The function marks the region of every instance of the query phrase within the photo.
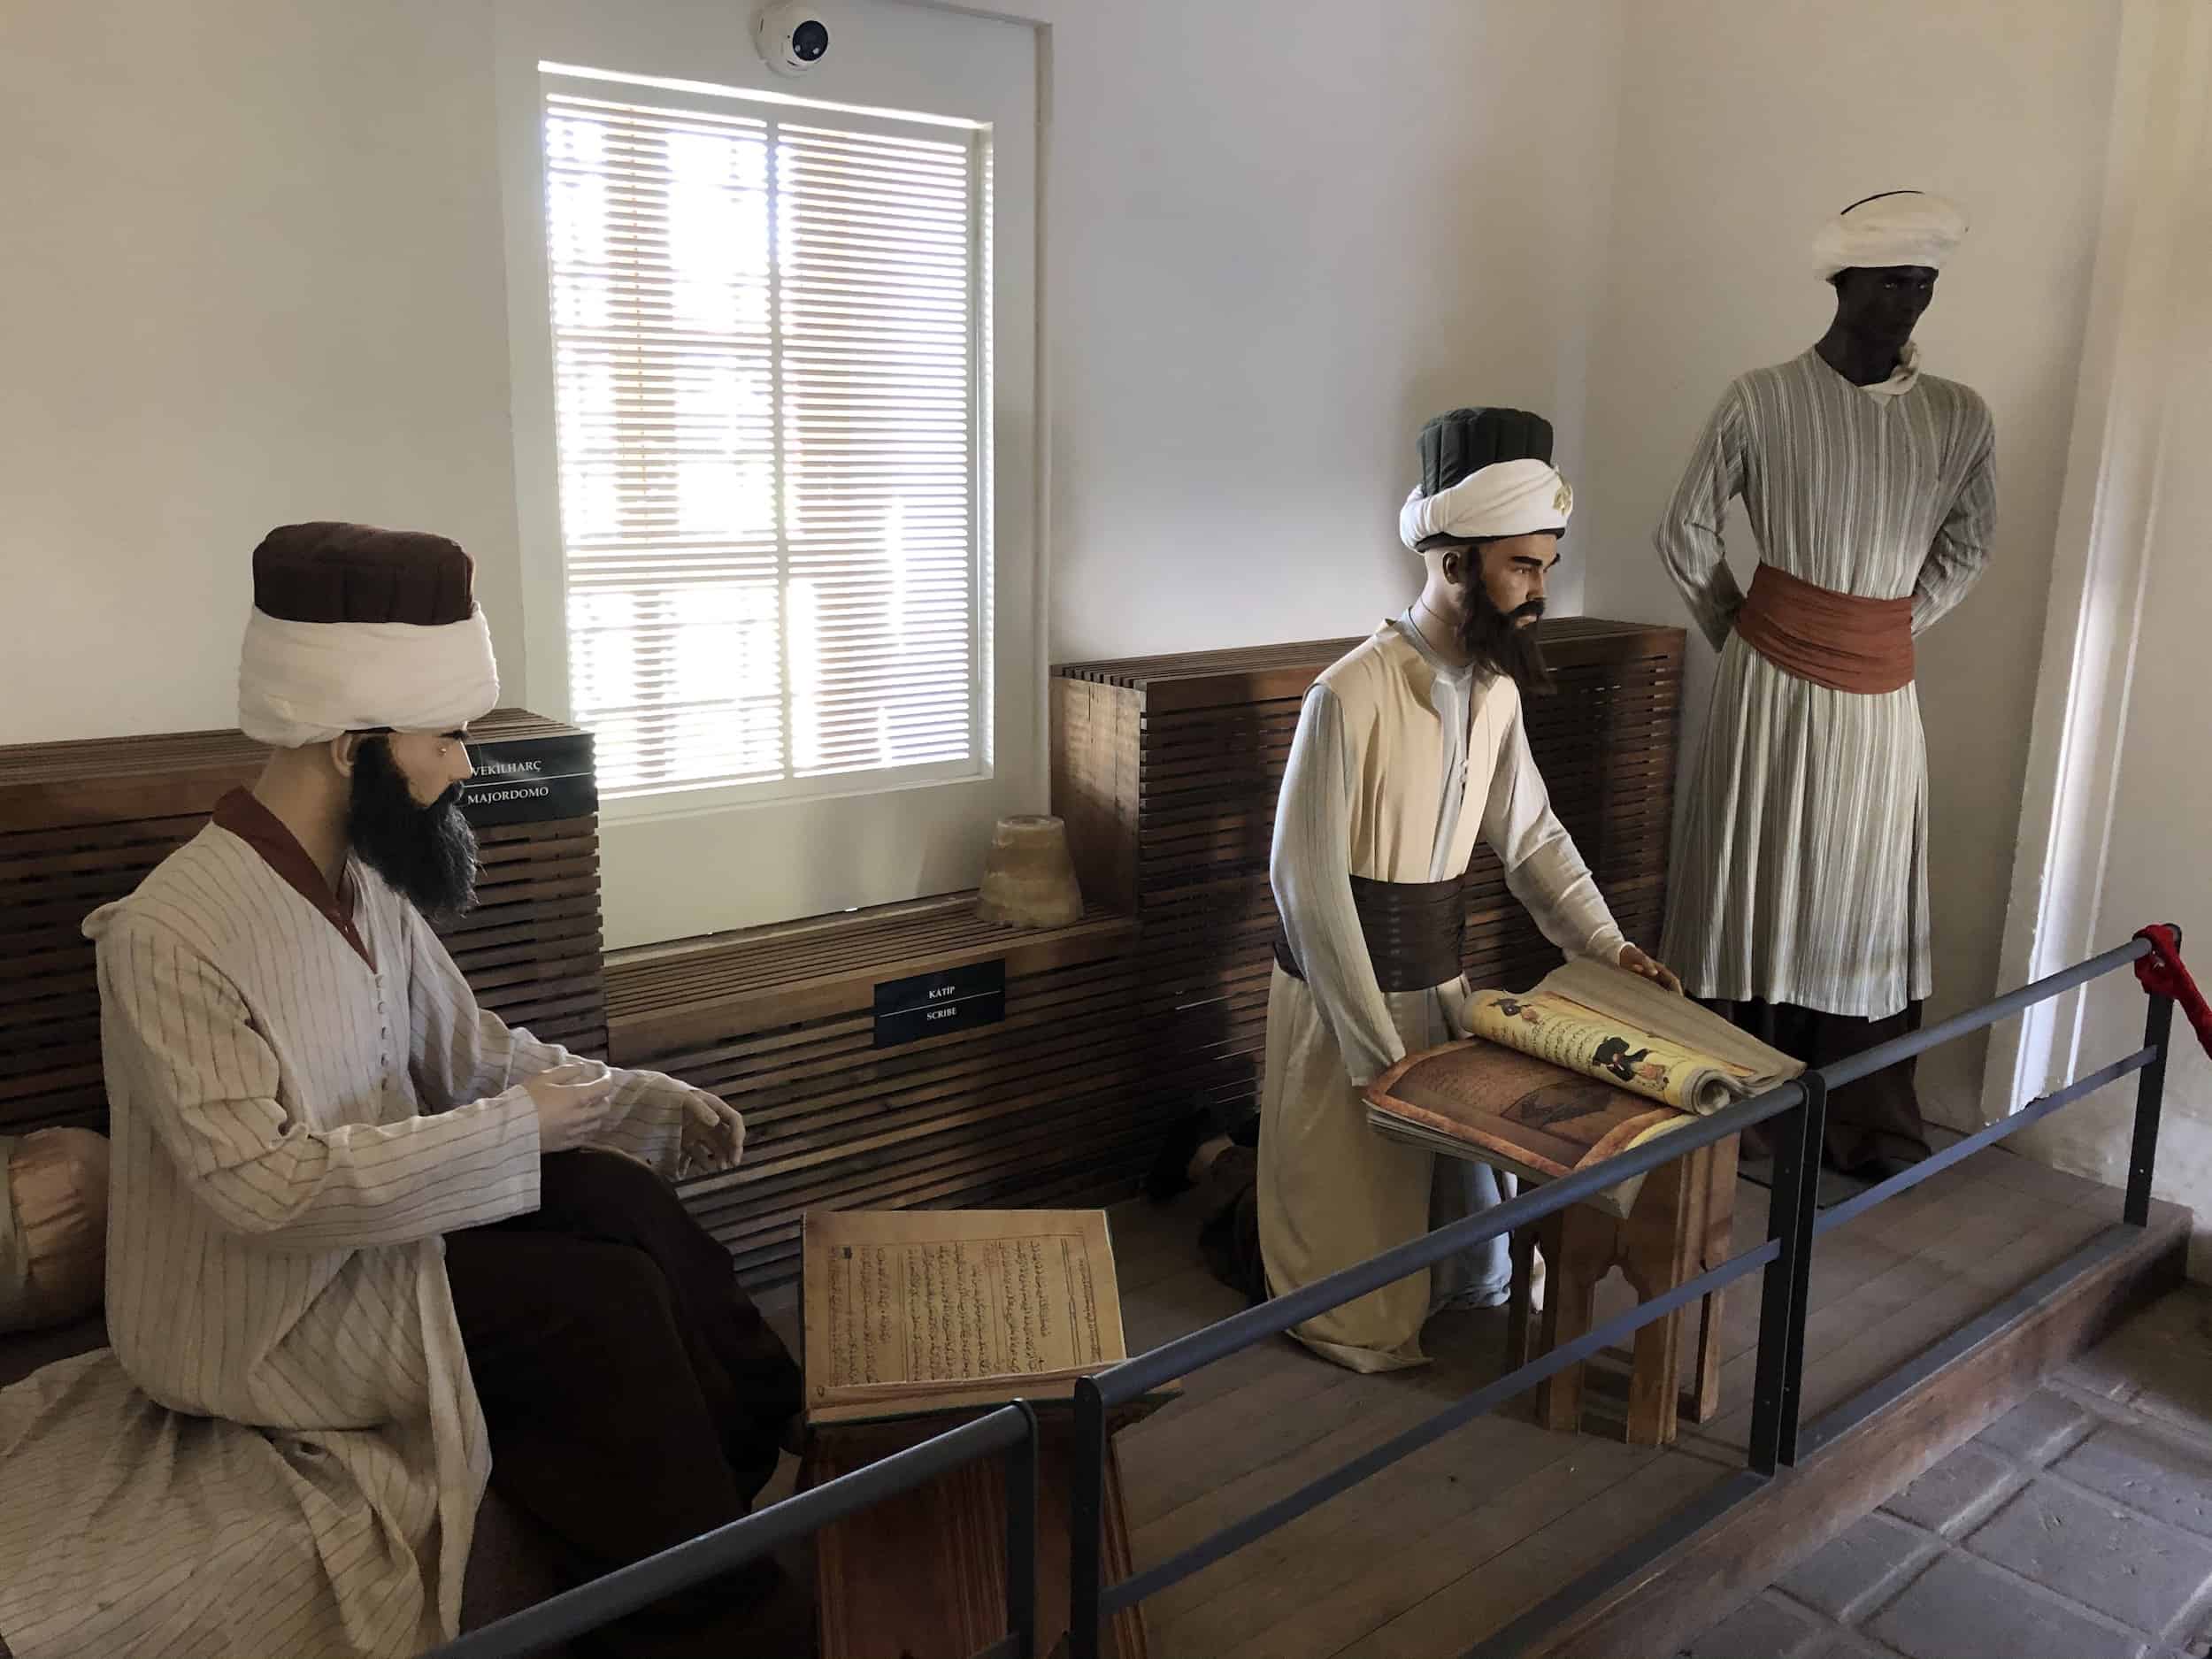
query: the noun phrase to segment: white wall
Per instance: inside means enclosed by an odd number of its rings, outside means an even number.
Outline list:
[[[249,551],[271,526],[299,518],[348,518],[437,528],[470,548],[503,662],[521,657],[489,18],[482,6],[437,0],[204,0],[189,6],[80,0],[75,4],[0,6],[0,586],[10,626],[0,694],[0,743],[233,725],[237,641],[250,599]]]
[[[1612,6],[1400,0],[1355,7],[1300,0],[1258,6],[1167,0],[1041,5],[1054,27],[1046,276],[1052,427],[1053,649],[1056,660],[1363,633],[1417,589],[1418,565],[1396,541],[1396,509],[1416,476],[1412,439],[1424,419],[1458,403],[1517,403],[1554,419],[1563,465],[1576,468],[1588,321],[1601,266],[1611,142]],[[1555,595],[1561,610],[1576,610],[1584,567],[1576,536]]]
[[[1592,565],[1584,608],[1594,614],[1684,623],[1687,617],[1647,538],[1703,421],[1732,374],[1796,354],[1824,332],[1833,296],[1809,271],[1809,244],[1819,221],[1859,196],[1915,186],[1949,193],[1970,209],[1974,227],[1919,331],[1928,370],[1977,387],[1995,413],[2000,486],[1999,526],[1989,572],[1965,605],[1920,641],[1919,674],[1932,780],[1932,882],[1938,1014],[1983,1000],[1993,990],[2043,611],[2096,233],[2112,88],[2118,0],[1868,0],[1850,7],[1674,0],[1623,7],[1618,130],[1603,290],[1592,346],[1586,464],[1576,527]],[[1981,1045],[1962,1042],[1923,1063],[1930,1115],[1976,1125]],[[1701,732],[1712,656],[1694,634],[1685,756]],[[1747,583],[1755,555],[1739,511],[1731,539],[1735,569]]]
[[[9,257],[0,264],[0,550],[8,603],[38,625],[18,632],[0,702],[0,742],[228,725],[250,546],[273,523],[329,515],[439,528],[474,553],[510,697],[525,698],[489,0],[214,0],[190,8],[95,0],[0,12],[0,173],[9,206]],[[1388,0],[1358,29],[1323,0],[1250,7],[1131,0],[1109,7],[1043,0],[1008,9],[1054,26],[1045,295],[1052,399],[1055,657],[1357,632],[1405,597],[1414,572],[1394,533],[1418,421],[1458,401],[1517,402],[1553,415],[1571,465],[1611,153],[1609,4]],[[1559,596],[1572,610],[1580,572],[1571,562]]]
[[[2212,776],[2206,765],[2205,624],[2212,616],[2212,563],[2205,553],[2212,508],[2212,286],[2190,282],[2192,310],[2177,353],[2198,370],[2177,376],[2136,651],[2111,837],[2098,909],[2108,943],[2117,943],[2147,922],[2174,921],[2185,932],[2185,953],[2200,985],[2212,985]],[[2198,1211],[2192,1270],[2201,1279],[2212,1272],[2212,1067],[2181,1016],[2176,1015],[2154,1192]],[[2111,1089],[2024,1131],[2023,1140],[2058,1167],[2124,1185],[2131,1139],[2133,1089]],[[2130,975],[2103,980],[2085,997],[2078,1069],[2085,1071],[2134,1051],[2142,1041],[2145,999]],[[2176,268],[2202,273],[2212,258],[2212,189],[2200,189],[2189,250]]]
[[[2032,972],[2119,941],[2147,922],[2177,922],[2200,983],[2212,984],[2211,776],[2205,771],[2204,621],[2212,616],[2212,563],[2204,557],[2212,499],[2212,288],[2203,278],[2212,265],[2212,18],[2176,0],[2131,0],[2128,52],[2139,127],[2116,134],[2114,211],[2101,286],[2108,299],[2110,348],[2067,485],[2078,541],[2055,594],[2085,618],[2072,636],[2054,625],[2045,643],[2039,730],[2022,816],[2022,849],[2008,954]],[[2088,988],[2074,1025],[2058,1003],[2053,1032],[2024,1035],[2016,1065],[1993,1064],[1987,1101],[1992,1113],[2133,1051],[2142,1039],[2145,1000],[2130,975],[2117,974]],[[2164,1100],[2154,1192],[2197,1211],[2192,1271],[2212,1278],[2212,1064],[2178,1016]],[[2022,1134],[2028,1147],[2058,1166],[2116,1184],[2126,1179],[2135,1090],[2116,1087],[2063,1110]],[[2052,825],[2079,818],[2083,833],[2052,834]],[[2102,730],[2116,707],[2116,736]],[[2090,738],[2061,727],[2099,727]]]
[[[1697,424],[1730,373],[1800,349],[1825,321],[1802,248],[1820,214],[1870,189],[1922,181],[1959,195],[1978,222],[1923,333],[1932,367],[1977,384],[1997,410],[2002,523],[1992,575],[1923,654],[1934,774],[1939,996],[1961,1003],[1991,987],[2026,717],[2110,97],[2112,3],[2038,0],[1821,8],[1756,0],[1379,1],[1372,5],[1011,0],[1005,9],[1049,26],[1042,296],[1049,429],[1049,651],[1058,658],[1350,633],[1402,602],[1414,572],[1393,531],[1418,421],[1458,401],[1518,402],[1552,415],[1579,501],[1558,608],[1678,621],[1645,539]],[[0,685],[0,742],[227,724],[252,542],[286,518],[342,515],[440,528],[472,548],[511,695],[526,701],[489,0],[213,0],[190,8],[89,0],[0,11],[0,173],[11,214],[0,295],[0,589],[18,626]]]

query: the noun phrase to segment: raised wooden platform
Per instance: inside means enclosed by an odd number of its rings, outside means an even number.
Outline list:
[[[1741,1470],[1755,1360],[1758,1292],[1755,1278],[1725,1296],[1722,1415],[1662,1450],[1634,1448],[1596,1433],[1552,1433],[1520,1415],[1483,1418],[1148,1603],[1155,1654],[1176,1659],[1457,1659]],[[2087,1345],[2124,1306],[2179,1280],[2186,1215],[2161,1205],[2147,1233],[2122,1240],[2102,1266],[2037,1313],[2018,1320],[1725,1518],[1715,1532],[1651,1564],[1630,1588],[1587,1603],[1573,1624],[1527,1651],[1587,1659],[1663,1655],[1765,1577],[1801,1558],[2014,1402],[2040,1373]],[[1806,1386],[1809,1423],[2078,1251],[2119,1218],[2120,1194],[1997,1149],[1981,1155],[1822,1239],[1813,1267]],[[1244,1353],[1188,1379],[1185,1398],[1119,1439],[1137,1565],[1150,1565],[1409,1425],[1502,1371],[1502,1315],[1450,1315],[1430,1325],[1434,1365],[1422,1371],[1363,1378],[1338,1370],[1282,1341]],[[1238,1302],[1196,1263],[1194,1213],[1131,1203],[1113,1215],[1129,1342],[1137,1350],[1233,1312]],[[1739,1187],[1738,1248],[1764,1238],[1767,1193],[1747,1181]],[[1608,1283],[1600,1317],[1626,1303],[1618,1280]]]

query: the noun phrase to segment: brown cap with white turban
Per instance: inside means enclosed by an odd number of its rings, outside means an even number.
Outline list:
[[[327,741],[346,732],[385,727],[407,733],[455,730],[488,712],[497,701],[498,681],[488,626],[472,596],[472,563],[459,545],[442,536],[319,521],[272,530],[254,554],[254,604],[247,626],[240,668],[240,726],[248,735],[273,747],[291,749]]]

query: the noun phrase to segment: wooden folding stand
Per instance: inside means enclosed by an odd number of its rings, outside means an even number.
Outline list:
[[[1048,1653],[1069,1624],[1071,1474],[1078,1452],[1071,1397],[1079,1379],[1126,1358],[1110,1233],[1103,1211],[1028,1210],[810,1213],[803,1232],[803,1320],[809,1411],[800,1482],[809,1486],[844,1475],[1016,1399],[1028,1400],[1037,1422],[1033,1596],[1040,1654]],[[1007,1634],[1010,1539],[1006,1459],[984,1458],[831,1524],[816,1535],[818,1600],[824,1659],[970,1659]],[[1110,1582],[1130,1575],[1132,1556],[1120,1473],[1109,1439],[1101,1519],[1103,1569]],[[1148,1648],[1139,1609],[1114,1620],[1111,1651],[1123,1659],[1143,1659]],[[1111,1415],[1110,1431],[1141,1418],[1178,1390],[1171,1387]]]
[[[1571,1205],[1514,1236],[1514,1284],[1509,1317],[1508,1367],[1517,1367],[1589,1333],[1598,1284],[1617,1265],[1641,1302],[1666,1293],[1732,1256],[1738,1140],[1731,1137],[1658,1167],[1646,1177],[1625,1221],[1592,1205]],[[1641,1327],[1635,1334],[1624,1435],[1631,1445],[1662,1446],[1673,1442],[1680,1418],[1699,1424],[1717,1417],[1720,1403],[1720,1301],[1717,1294],[1702,1300],[1690,1387],[1681,1386],[1685,1308]],[[1536,1386],[1537,1419],[1549,1429],[1574,1431],[1581,1426],[1586,1363],[1577,1362]],[[1530,1308],[1532,1252],[1540,1242],[1546,1267],[1546,1302],[1540,1317]]]
[[[825,1528],[815,1538],[821,1659],[967,1659],[1006,1634],[1006,1492],[1002,1460],[985,1459]],[[1040,1402],[1037,1528],[1037,1654],[1049,1655],[1068,1630],[1072,1417],[1064,1402]],[[810,1432],[799,1479],[803,1488],[841,1475],[946,1429],[944,1417]],[[1102,1569],[1108,1583],[1131,1575],[1133,1557],[1118,1456],[1109,1440],[1102,1521]],[[1141,1608],[1134,1606],[1110,1622],[1105,1652],[1119,1659],[1146,1659],[1150,1651]]]

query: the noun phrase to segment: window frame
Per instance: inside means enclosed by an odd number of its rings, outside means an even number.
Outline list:
[[[994,567],[989,503],[994,435],[989,345],[993,324],[990,257],[991,131],[986,123],[960,118],[900,115],[796,96],[606,74],[577,65],[538,65],[540,140],[554,92],[710,114],[735,112],[766,120],[772,137],[782,121],[880,136],[961,137],[969,148],[970,270],[975,290],[969,316],[968,437],[973,449],[969,478],[972,656],[968,673],[969,756],[964,760],[875,768],[807,779],[788,772],[773,780],[685,785],[601,797],[601,815],[612,821],[712,813],[795,800],[849,798],[989,779],[993,772],[994,712],[989,699],[995,647],[989,626]],[[567,538],[557,500],[555,511],[561,625],[558,632],[560,718],[575,718],[570,650],[574,631]],[[787,653],[783,680],[786,728],[792,709],[787,609],[778,635]],[[553,329],[549,251],[546,305],[548,353],[557,351]],[[771,356],[780,357],[780,322],[771,315]],[[778,502],[776,541],[784,541],[782,502]],[[531,665],[534,684],[541,684],[534,644]],[[553,437],[557,493],[559,461],[557,428]],[[549,238],[549,203],[541,236]]]
[[[713,789],[607,802],[601,821],[601,873],[607,948],[649,944],[962,890],[979,881],[992,824],[1003,816],[1048,810],[1048,676],[1042,527],[1045,479],[1040,273],[1041,43],[1034,26],[967,12],[870,0],[839,0],[840,52],[803,82],[781,79],[759,60],[746,10],[698,0],[649,0],[616,11],[589,0],[495,0],[497,127],[507,264],[516,503],[526,672],[508,666],[502,699],[556,718],[572,718],[553,390],[540,65],[648,88],[674,87],[907,120],[938,116],[979,126],[987,136],[985,281],[989,323],[976,365],[991,391],[975,533],[991,562],[979,600],[981,732],[974,776],[885,783],[872,772],[812,781],[808,792],[732,800]],[[487,604],[508,604],[496,564],[484,572]]]

